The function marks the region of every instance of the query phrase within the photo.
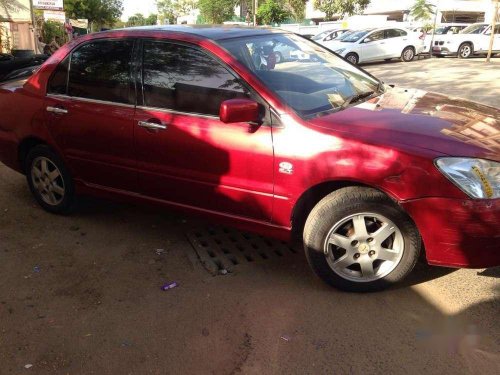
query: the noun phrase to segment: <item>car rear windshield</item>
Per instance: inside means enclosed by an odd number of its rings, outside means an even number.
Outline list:
[[[326,49],[299,36],[291,34],[270,34],[262,36],[253,36],[223,40],[218,42],[224,47],[240,62],[256,75],[267,87],[278,95],[283,101],[302,117],[316,116],[343,109],[350,104],[377,94],[381,89],[379,81],[344,60]]]

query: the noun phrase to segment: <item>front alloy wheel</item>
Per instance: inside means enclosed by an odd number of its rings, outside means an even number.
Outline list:
[[[418,259],[421,246],[420,236],[415,225],[405,212],[385,194],[375,189],[363,187],[346,187],[329,194],[316,205],[308,216],[304,229],[304,247],[308,261],[312,269],[323,281],[341,290],[357,292],[363,292],[381,290],[404,279],[412,270]]]
[[[404,251],[404,241],[400,229],[390,220],[382,215],[371,213],[360,213],[346,217],[335,223],[327,237],[324,246],[324,251],[328,264],[337,275],[351,281],[360,282],[368,282],[380,279],[395,269],[399,263]]]
[[[460,46],[458,53],[458,57],[461,58],[469,58],[472,54],[472,46],[469,44],[464,44]]]

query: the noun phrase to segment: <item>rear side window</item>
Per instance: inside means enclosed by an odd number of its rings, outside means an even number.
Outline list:
[[[133,44],[133,40],[106,40],[93,42],[84,45],[72,53],[69,74],[68,95],[77,97],[122,103],[133,103],[132,87],[130,76],[132,58]]]
[[[50,94],[54,94],[65,95],[67,92],[68,70],[69,66],[69,54],[62,62],[61,61],[52,75],[49,81],[47,91]]]
[[[405,36],[408,34],[404,31],[399,29],[390,29],[386,31],[387,38],[391,38]]]
[[[181,45],[165,42],[145,41],[143,51],[143,101],[145,106],[169,109],[182,112],[194,113],[218,116],[221,102],[230,99],[248,97],[248,92],[235,76],[233,75],[218,62],[211,57],[197,49]]]

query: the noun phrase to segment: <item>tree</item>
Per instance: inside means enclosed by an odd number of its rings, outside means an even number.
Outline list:
[[[371,0],[314,0],[314,7],[319,10],[326,14],[326,19],[328,20],[332,19],[334,15],[338,14],[342,16],[349,15],[360,14],[369,4]]]
[[[157,4],[158,15],[158,19],[159,17],[161,23],[164,24],[168,22],[170,24],[175,24],[176,22],[177,14],[175,5],[173,1],[171,0],[159,0],[155,3]]]
[[[200,13],[205,22],[213,24],[220,24],[226,21],[231,19],[234,15],[234,9],[235,5],[240,2],[237,0],[198,0],[198,6],[200,10]]]
[[[136,13],[128,18],[126,25],[127,27],[138,26],[142,26],[146,24],[146,20],[142,14],[140,13]]]
[[[119,18],[123,12],[122,0],[64,0],[64,6],[66,14],[69,18],[83,18],[88,19],[90,29],[98,29],[105,25],[113,25]]]
[[[157,23],[158,18],[157,14],[150,14],[145,20],[145,25],[156,25]]]
[[[269,25],[277,23],[281,23],[290,17],[290,13],[285,8],[283,3],[278,0],[267,0],[258,7],[257,14],[258,24],[264,24]]]
[[[304,20],[305,16],[306,0],[287,0],[286,2],[290,11],[291,15],[294,19],[296,21],[300,21]]]
[[[419,20],[426,21],[431,19],[431,17],[434,13],[432,5],[430,4],[425,0],[416,0],[414,5],[413,6],[410,11],[412,11],[410,13],[413,17],[415,20]]]

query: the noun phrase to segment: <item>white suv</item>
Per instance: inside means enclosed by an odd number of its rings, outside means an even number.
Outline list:
[[[419,38],[420,34],[402,28],[386,27],[387,28],[367,29],[347,33],[336,40],[335,40],[327,47],[354,64],[365,62],[380,60],[389,60],[393,58],[400,58],[404,61],[412,61],[414,57],[422,52],[424,47],[424,43],[423,38]]]
[[[449,35],[443,35],[435,38],[432,48],[432,54],[439,57],[450,56],[457,56],[460,58],[467,58],[473,55],[487,54],[488,50],[492,27],[486,23],[477,23],[471,25],[463,30],[459,34]],[[496,25],[493,46],[493,53],[500,53],[500,25]]]

